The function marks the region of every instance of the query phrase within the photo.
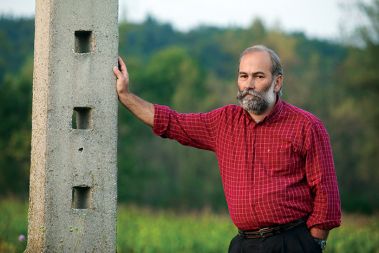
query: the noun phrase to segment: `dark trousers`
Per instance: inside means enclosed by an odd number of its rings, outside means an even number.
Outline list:
[[[246,239],[238,235],[232,239],[229,248],[229,253],[320,253],[322,252],[321,248],[314,240],[305,224],[304,224],[288,230],[281,233],[267,238],[251,239]]]

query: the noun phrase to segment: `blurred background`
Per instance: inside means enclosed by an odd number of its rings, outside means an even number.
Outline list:
[[[126,59],[131,79],[131,91],[154,103],[165,104],[180,112],[193,112],[208,111],[235,101],[236,91],[235,81],[239,55],[243,49],[253,44],[264,44],[276,50],[281,57],[285,70],[284,99],[317,115],[325,124],[331,137],[344,214],[342,227],[332,231],[326,252],[379,252],[379,105],[379,0],[353,1],[299,1],[281,1],[267,0],[260,3],[242,0],[226,2],[204,1],[141,0],[137,1],[120,1],[119,26],[120,37],[119,52]],[[237,233],[229,219],[216,160],[213,153],[183,147],[174,142],[154,137],[150,129],[132,117],[130,113],[119,106],[118,172],[118,252],[226,252],[231,238]],[[26,245],[27,231],[27,211],[30,152],[34,25],[34,2],[29,0],[0,1],[0,252],[22,252]]]

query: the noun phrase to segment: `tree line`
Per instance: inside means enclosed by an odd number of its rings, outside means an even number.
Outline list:
[[[375,0],[370,4],[362,4],[358,6],[370,22],[355,33],[363,41],[360,45],[309,38],[302,33],[289,33],[276,28],[268,28],[260,19],[254,20],[248,28],[230,27],[225,28],[202,26],[187,32],[179,32],[169,24],[160,23],[151,16],[141,23],[121,22],[119,26],[119,53],[126,59],[131,80],[131,91],[154,103],[165,104],[180,112],[193,112],[208,111],[230,103],[235,103],[237,67],[240,51],[253,44],[265,44],[278,52],[283,62],[285,72],[283,99],[315,114],[324,122],[330,134],[344,211],[364,212],[368,213],[378,211],[379,171],[379,108],[376,104],[379,99],[379,78],[377,74],[379,50],[379,0]],[[186,210],[208,208],[223,211],[226,207],[216,159],[212,153],[183,147],[176,143],[153,136],[151,130],[138,121],[127,110],[119,108],[118,171],[118,191],[119,201],[156,207]],[[0,197],[11,196],[27,198],[30,160],[31,112],[33,55],[34,19],[0,17]]]

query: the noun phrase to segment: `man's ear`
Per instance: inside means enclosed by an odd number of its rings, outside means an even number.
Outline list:
[[[283,82],[283,75],[278,75],[275,80],[274,92],[275,91],[277,93],[281,90]]]

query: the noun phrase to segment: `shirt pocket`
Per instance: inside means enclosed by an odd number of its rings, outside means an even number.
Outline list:
[[[266,171],[272,176],[278,176],[293,175],[297,171],[299,171],[301,158],[300,152],[298,147],[294,143],[289,140],[283,140],[265,145],[262,151],[262,158],[264,158],[262,162],[264,165]]]

